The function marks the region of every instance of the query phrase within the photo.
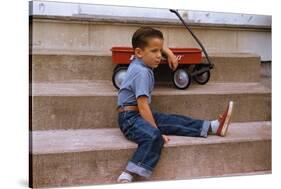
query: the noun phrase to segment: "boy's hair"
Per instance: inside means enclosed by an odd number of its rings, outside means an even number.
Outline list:
[[[143,49],[144,48],[148,45],[148,39],[153,38],[165,39],[164,38],[162,32],[156,29],[154,29],[150,27],[141,27],[134,33],[132,39],[132,43],[133,49],[139,48]]]

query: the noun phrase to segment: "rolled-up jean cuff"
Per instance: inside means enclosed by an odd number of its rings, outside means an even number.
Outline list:
[[[205,139],[208,135],[208,133],[210,125],[210,121],[204,121],[202,127],[202,129],[200,135],[201,137],[205,137]]]
[[[151,171],[139,166],[140,165],[137,165],[134,163],[130,161],[129,161],[127,165],[126,170],[129,170],[127,171],[135,173],[146,178],[149,178],[151,176],[152,172],[153,171]]]

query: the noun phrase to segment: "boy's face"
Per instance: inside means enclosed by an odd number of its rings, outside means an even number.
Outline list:
[[[137,48],[135,49],[135,53],[137,57],[143,59],[144,63],[148,66],[152,68],[157,68],[161,61],[163,44],[163,39],[155,38],[152,38],[148,39],[148,45],[142,49],[141,48]]]

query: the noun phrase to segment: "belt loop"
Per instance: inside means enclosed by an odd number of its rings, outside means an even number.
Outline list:
[[[121,106],[117,106],[116,110],[118,111],[121,107],[122,110],[124,108],[124,104],[119,105]]]
[[[124,106],[122,105],[118,105],[120,106],[117,106],[116,110],[117,110],[122,107]]]

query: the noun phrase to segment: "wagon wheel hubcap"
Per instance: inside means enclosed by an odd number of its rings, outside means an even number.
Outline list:
[[[121,85],[125,77],[125,75],[127,71],[127,69],[121,69],[123,70],[119,70],[116,74],[114,80],[115,80],[115,84],[120,88]]]
[[[186,71],[182,69],[178,69],[180,70],[177,70],[174,76],[175,84],[180,87],[181,87],[181,88],[186,86],[189,82],[189,77]]]

